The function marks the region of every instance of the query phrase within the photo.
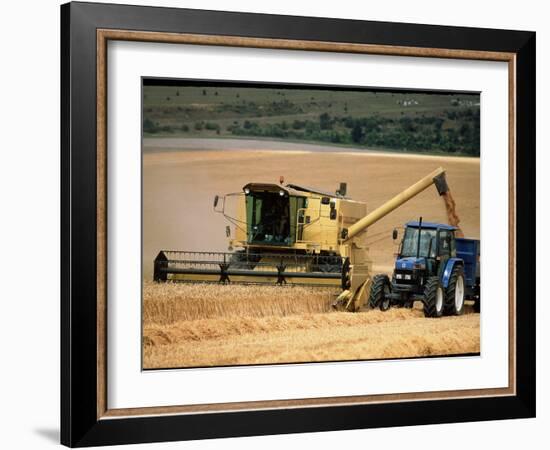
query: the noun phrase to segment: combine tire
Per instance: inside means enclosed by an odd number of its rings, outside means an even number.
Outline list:
[[[390,292],[390,284],[388,276],[380,274],[375,276],[374,275],[372,286],[370,291],[369,300],[369,304],[371,308],[379,307],[381,311],[385,311],[389,309],[391,300],[387,296]]]
[[[464,310],[465,288],[463,267],[455,265],[452,270],[448,286],[445,292],[444,313],[447,315],[459,315],[463,314]]]
[[[424,297],[424,313],[426,317],[431,317],[433,318],[442,316],[444,308],[444,298],[445,296],[443,288],[440,283],[438,277],[430,277],[427,281],[425,286]]]

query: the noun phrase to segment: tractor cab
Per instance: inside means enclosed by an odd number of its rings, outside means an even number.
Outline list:
[[[445,224],[417,221],[410,221],[405,226],[405,231],[403,239],[401,243],[395,266],[395,278],[397,282],[413,280],[414,272],[425,271],[428,273],[437,275],[440,267],[443,267],[447,259],[456,256],[454,233],[456,228]]]
[[[405,224],[405,229],[397,257],[391,281],[385,275],[374,281],[387,286],[382,302],[375,299],[370,303],[374,305],[380,305],[382,309],[387,309],[392,304],[399,304],[410,307],[415,300],[422,300],[427,306],[427,316],[440,315],[443,310],[443,292],[447,285],[441,285],[440,281],[448,278],[455,262],[461,263],[456,259],[455,227],[449,225],[429,222],[423,222],[421,217],[419,221],[411,221]],[[428,287],[432,288],[436,291],[426,294]],[[440,301],[433,300],[439,296]],[[397,234],[394,230],[394,239]],[[459,276],[463,276],[461,271]]]

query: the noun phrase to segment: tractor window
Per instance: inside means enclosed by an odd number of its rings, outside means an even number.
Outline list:
[[[445,230],[440,230],[439,235],[439,255],[443,257],[447,257],[451,255],[451,235],[449,231]]]
[[[452,231],[450,233],[450,238],[451,252],[450,256],[452,257],[456,257],[456,248],[455,233],[456,232]]]
[[[420,248],[418,253],[418,240],[419,228],[407,227],[405,233],[403,240],[401,254],[402,257],[416,257],[417,253],[421,257],[435,257],[436,249],[436,230],[432,229],[422,229],[420,237]]]

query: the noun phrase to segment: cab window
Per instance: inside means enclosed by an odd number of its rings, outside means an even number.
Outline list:
[[[452,252],[451,245],[451,232],[447,230],[440,230],[439,235],[439,252],[440,256],[446,257],[450,257]]]

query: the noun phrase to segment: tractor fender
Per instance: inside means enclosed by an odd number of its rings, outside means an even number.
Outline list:
[[[442,276],[441,282],[445,290],[448,286],[449,282],[453,269],[455,265],[459,265],[463,266],[463,260],[460,258],[449,258],[446,263]]]

